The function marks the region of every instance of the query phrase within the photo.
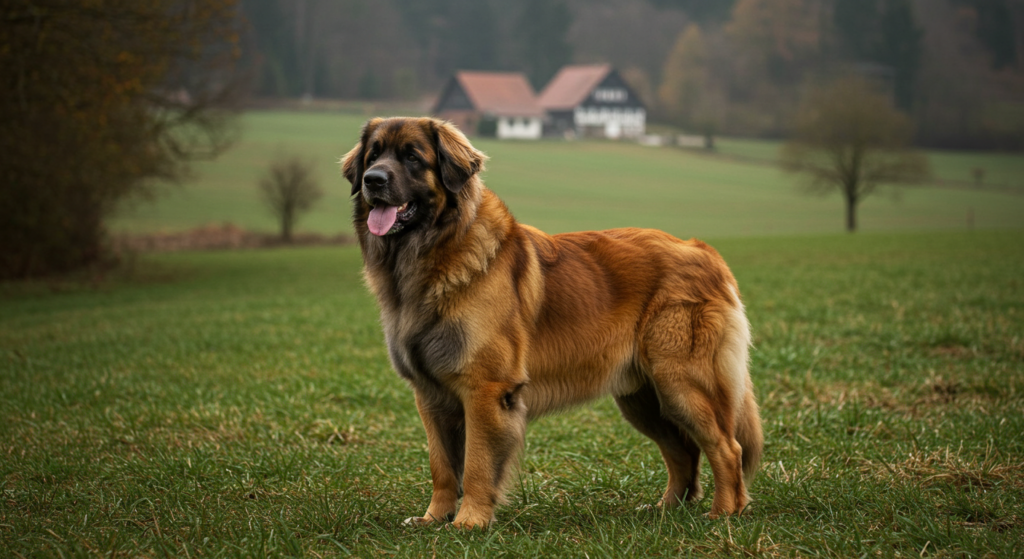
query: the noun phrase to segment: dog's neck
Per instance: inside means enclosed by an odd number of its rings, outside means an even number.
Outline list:
[[[377,296],[379,301],[392,300],[408,303],[414,301],[432,306],[442,304],[445,299],[458,293],[476,277],[486,272],[497,254],[502,242],[516,225],[506,206],[496,195],[485,187],[478,177],[474,175],[459,194],[458,207],[454,217],[457,221],[457,227],[439,228],[432,224],[424,230],[414,231],[395,239],[371,238],[362,240],[367,283]],[[401,285],[422,287],[423,291],[418,293],[398,292]],[[380,297],[387,292],[399,297]],[[440,229],[448,231],[446,235],[439,234]],[[479,215],[486,215],[489,219],[480,219]]]
[[[509,234],[515,223],[503,202],[474,177],[479,186],[476,200],[463,219],[460,215],[460,225],[456,234],[435,246],[430,263],[432,267],[432,289],[428,295],[433,299],[439,300],[456,293],[467,285],[476,277],[485,273],[495,258],[504,240]],[[488,217],[483,220],[480,215]]]

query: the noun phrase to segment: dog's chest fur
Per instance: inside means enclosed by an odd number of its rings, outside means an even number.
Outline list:
[[[465,353],[465,333],[460,323],[435,316],[428,316],[416,309],[395,308],[382,311],[385,337],[389,352],[390,359],[396,371],[404,378],[415,383],[441,383],[445,377],[458,373]]]
[[[433,282],[397,281],[398,277],[411,273],[424,273],[420,262],[420,269],[415,271],[401,270],[378,270],[367,274],[372,289],[377,293],[381,311],[382,324],[391,362],[398,374],[415,384],[445,384],[446,378],[459,374],[473,348],[467,347],[468,334],[463,314],[449,312],[458,296],[448,281],[441,279]],[[413,292],[402,292],[402,285],[422,285],[424,289]]]
[[[477,313],[465,306],[465,302],[476,300],[466,295],[479,288],[497,255],[503,233],[496,232],[496,225],[477,222],[468,228],[466,236],[451,244],[460,248],[451,251],[435,245],[434,250],[418,253],[411,250],[399,250],[394,253],[395,258],[369,265],[366,270],[366,278],[380,305],[382,323],[390,358],[395,369],[401,376],[414,383],[444,384],[446,377],[459,374],[472,353],[479,348],[469,347],[472,337],[468,329],[480,330],[481,324],[470,325]]]

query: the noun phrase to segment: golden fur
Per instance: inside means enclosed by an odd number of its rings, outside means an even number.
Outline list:
[[[434,119],[373,119],[365,125],[359,142],[343,159],[343,175],[352,183],[354,226],[363,252],[366,282],[379,302],[385,338],[394,369],[411,384],[427,436],[433,495],[424,516],[408,519],[413,524],[453,519],[461,527],[485,526],[492,521],[505,479],[522,444],[527,420],[611,393],[627,421],[658,444],[670,475],[661,506],[700,498],[699,454],[707,454],[716,485],[710,515],[739,514],[749,502],[747,487],[757,469],[762,449],[761,423],[747,368],[750,334],[736,282],[718,252],[699,240],[683,241],[656,230],[629,229],[549,235],[515,221],[503,202],[478,179],[486,158],[451,124]],[[377,236],[368,227],[372,209],[399,207],[393,233]]]

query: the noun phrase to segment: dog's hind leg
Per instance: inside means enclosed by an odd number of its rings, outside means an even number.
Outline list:
[[[714,476],[715,488],[710,515],[716,517],[722,514],[739,514],[749,502],[743,471],[743,449],[736,437],[738,424],[741,419],[749,388],[747,365],[749,330],[741,308],[721,301],[710,301],[699,305],[676,305],[663,308],[649,323],[643,339],[643,352],[649,368],[649,377],[658,396],[662,415],[686,431],[707,456]]]
[[[675,423],[662,416],[660,403],[653,387],[649,383],[633,394],[617,396],[615,400],[624,418],[640,432],[653,440],[659,448],[668,471],[668,484],[659,506],[670,508],[676,505],[682,500],[691,501],[700,499],[703,495],[699,480],[699,467],[700,449],[687,433]]]

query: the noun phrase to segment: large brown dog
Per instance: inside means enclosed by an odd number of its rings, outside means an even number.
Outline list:
[[[627,421],[658,444],[668,470],[668,485],[660,504],[667,507],[700,497],[699,456],[703,449],[713,470],[715,489],[710,515],[740,513],[749,502],[746,488],[757,469],[763,444],[760,418],[748,372],[749,327],[734,278],[717,251],[697,240],[683,241],[656,230],[629,229],[550,235],[516,222],[504,204],[478,178],[486,158],[453,125],[439,120],[394,118],[369,120],[359,142],[342,160],[343,175],[353,184],[354,224],[362,250],[367,283],[379,301],[385,338],[393,368],[411,384],[427,435],[433,494],[425,515],[406,522],[426,523],[450,519],[463,528],[490,524],[505,479],[522,444],[527,420],[611,393]]]

